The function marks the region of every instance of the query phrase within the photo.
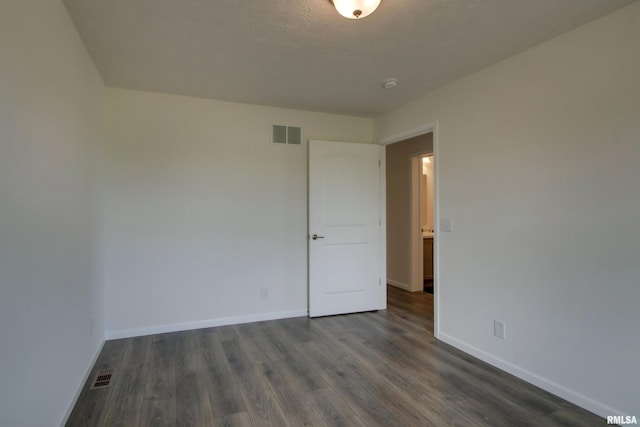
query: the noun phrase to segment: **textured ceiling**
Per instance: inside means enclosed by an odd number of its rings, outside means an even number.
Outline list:
[[[418,96],[628,4],[634,0],[383,0],[375,13],[360,20],[349,20],[338,15],[329,0],[63,0],[107,86],[111,86],[223,100],[365,116],[374,116],[399,106]],[[384,90],[381,83],[388,78],[397,78],[400,82],[396,89]]]

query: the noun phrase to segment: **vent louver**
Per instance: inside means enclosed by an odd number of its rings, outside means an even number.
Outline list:
[[[273,125],[272,140],[273,143],[277,143],[286,144],[287,140],[287,128],[286,126],[278,125]]]
[[[300,145],[301,141],[301,128],[297,127],[287,127],[287,140],[288,144],[291,144]]]
[[[101,370],[97,372],[93,382],[90,389],[95,389],[104,388],[110,386],[112,377],[113,377],[114,369],[108,369],[106,370]]]
[[[301,145],[301,128],[297,127],[281,125],[272,125],[272,143],[286,144]]]

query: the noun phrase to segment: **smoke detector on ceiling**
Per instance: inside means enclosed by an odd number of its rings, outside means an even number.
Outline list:
[[[399,80],[395,78],[392,78],[384,80],[382,86],[386,89],[390,89],[395,88],[398,84]]]

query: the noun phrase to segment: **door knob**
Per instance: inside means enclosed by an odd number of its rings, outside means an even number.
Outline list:
[[[313,240],[322,239],[326,238],[323,236],[318,236],[317,234],[313,234],[312,237]]]

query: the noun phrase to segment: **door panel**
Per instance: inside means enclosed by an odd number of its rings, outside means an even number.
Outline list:
[[[384,154],[382,147],[376,145],[319,141],[310,141],[309,150],[309,236],[318,235],[317,239],[309,238],[309,313],[311,317],[381,309],[386,307],[386,283],[382,275],[381,257],[384,242],[381,223],[383,203],[381,158]]]
[[[323,247],[325,258],[326,277],[325,278],[325,294],[341,294],[366,291],[367,287],[367,278],[365,273],[367,267],[366,262],[366,244],[351,244],[349,245],[327,245]]]

